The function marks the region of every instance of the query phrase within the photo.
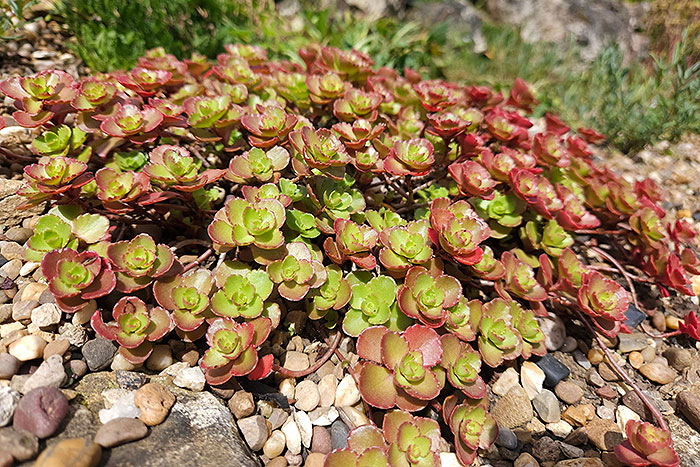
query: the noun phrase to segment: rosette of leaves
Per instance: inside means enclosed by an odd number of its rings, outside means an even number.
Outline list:
[[[253,270],[239,261],[226,262],[221,265],[226,269],[219,269],[216,274],[217,283],[220,288],[211,298],[211,310],[215,315],[226,318],[238,318],[251,319],[259,317],[263,313],[265,300],[271,295],[274,285],[267,272],[261,269]],[[224,271],[229,276],[223,281],[223,275]]]
[[[452,163],[448,168],[449,173],[463,195],[476,197],[485,200],[491,200],[494,196],[494,189],[498,183],[496,180],[492,179],[489,173],[484,166],[473,160],[468,160],[458,163]]]
[[[442,357],[442,349],[439,336],[433,329],[419,325],[413,325],[400,334],[389,330],[383,326],[375,326],[365,329],[360,335],[357,342],[357,354],[363,359],[359,379],[359,389],[364,401],[377,408],[388,409],[395,407],[411,412],[424,408],[430,400],[436,397],[444,386],[444,370],[438,365]]]
[[[183,101],[184,110],[188,117],[187,123],[191,127],[197,130],[212,128],[216,128],[228,125],[238,113],[238,109],[231,107],[231,98],[226,94],[217,96],[195,96],[189,97]],[[202,136],[201,132],[197,132],[197,137]],[[213,140],[217,140],[217,136],[213,136]]]
[[[520,233],[521,238],[528,247],[534,250],[544,250],[549,256],[556,257],[561,255],[563,250],[573,245],[574,241],[573,237],[566,232],[554,219],[550,219],[542,228],[540,223],[535,221],[529,221],[521,228]]]
[[[172,312],[176,327],[185,333],[189,333],[200,338],[202,334],[194,333],[195,330],[203,333],[204,328],[202,325],[205,319],[213,316],[209,312],[210,301],[209,297],[214,281],[210,270],[198,268],[177,275],[162,277],[153,284],[153,290],[154,296],[161,307]]]
[[[276,183],[279,179],[282,171],[287,167],[290,159],[288,151],[280,146],[275,146],[266,151],[256,147],[240,155],[233,157],[229,164],[229,169],[226,173],[226,178],[236,183],[249,183],[253,181],[262,182],[272,182]]]
[[[505,290],[514,294],[518,297],[522,298],[526,300],[539,302],[547,299],[547,293],[543,286],[536,279],[535,274],[531,266],[515,256],[512,252],[506,250],[501,257],[501,261],[505,269],[505,275],[503,279],[505,283]],[[500,280],[496,285],[500,287]]]
[[[581,200],[572,190],[562,185],[557,185],[557,192],[563,204],[563,208],[556,212],[555,220],[565,229],[569,230],[594,229],[600,226],[601,222],[596,216],[586,209],[584,202],[585,197],[581,196]]]
[[[570,248],[566,248],[557,259],[557,280],[556,289],[565,293],[572,297],[576,297],[583,281],[583,277],[588,271],[585,265],[580,261],[575,253]]]
[[[403,276],[410,267],[424,263],[430,260],[433,254],[428,232],[429,224],[427,220],[412,221],[405,225],[390,227],[381,231],[379,238],[380,242],[383,246],[378,255],[382,265],[398,277]]]
[[[327,238],[323,243],[324,250],[330,259],[338,265],[342,264],[345,260],[349,259],[358,266],[364,269],[373,269],[376,265],[376,258],[371,252],[377,243],[378,237],[377,231],[368,226],[360,224],[344,219],[336,219],[334,225],[335,237],[335,241],[331,238]]]
[[[227,202],[225,206],[216,213],[213,222],[208,228],[209,236],[218,247],[231,247],[252,245],[265,250],[271,250],[281,247],[284,243],[284,238],[280,229],[285,224],[285,208],[280,201],[273,199],[265,199],[252,203],[245,199],[233,198]]]
[[[146,287],[152,283],[154,279],[158,279],[168,273],[176,262],[175,256],[167,246],[162,244],[156,244],[149,234],[143,233],[136,236],[131,241],[121,241],[110,244],[107,248],[107,256],[116,272],[117,282],[115,289],[126,294]]]
[[[148,101],[149,105],[153,107],[163,115],[163,125],[182,125],[185,120],[182,115],[184,112],[184,106],[177,104],[169,99],[155,98],[150,98]]]
[[[392,278],[385,276],[369,276],[369,273],[356,272],[349,275],[348,279],[352,287],[352,295],[342,324],[343,330],[346,334],[355,337],[359,336],[363,330],[372,326],[383,325],[393,331],[402,331],[412,324],[411,320],[406,318],[400,313],[396,304],[396,283]]]
[[[114,152],[114,164],[108,164],[105,166],[123,171],[130,171],[139,172],[148,162],[148,157],[143,151],[130,151],[126,152]]]
[[[302,300],[307,294],[311,288],[319,288],[327,280],[327,272],[322,263],[315,259],[311,249],[303,242],[292,242],[286,245],[287,255],[282,259],[274,261],[267,265],[267,273],[274,283],[278,284],[278,293],[287,300],[296,301]]]
[[[55,70],[46,70],[30,76],[12,78],[0,81],[0,92],[21,104],[21,109],[14,112],[13,117],[17,123],[26,128],[35,128],[47,122],[54,116],[55,104],[62,104],[70,102],[75,96],[77,92],[75,87],[73,78],[66,72]]]
[[[481,317],[482,304],[477,300],[468,301],[467,297],[461,296],[456,304],[448,309],[444,326],[446,330],[454,335],[461,340],[468,342],[473,341],[476,337],[476,332],[478,331]]]
[[[289,139],[297,154],[292,160],[292,167],[297,175],[306,176],[311,174],[310,169],[316,169],[325,175],[337,180],[343,179],[346,166],[351,160],[344,145],[337,136],[327,129],[315,130],[311,127],[305,126],[289,134]]]
[[[285,141],[287,136],[297,122],[297,117],[291,114],[287,114],[281,107],[259,105],[256,107],[257,113],[251,113],[244,115],[241,119],[241,125],[249,132],[248,141],[252,146],[265,149]]]
[[[382,206],[379,211],[369,210],[365,211],[365,218],[372,228],[379,233],[386,229],[398,226],[406,225],[407,221],[398,214]]]
[[[480,354],[467,345],[456,336],[452,334],[443,334],[440,339],[443,352],[440,364],[446,371],[447,379],[453,387],[460,390],[468,397],[474,399],[481,399],[487,394],[487,387],[479,373],[481,368],[481,358]]]
[[[552,218],[555,212],[563,208],[563,204],[552,184],[548,179],[539,173],[542,169],[531,169],[518,168],[511,170],[509,175],[511,185],[516,195],[525,201],[538,213],[546,218]]]
[[[641,466],[678,467],[680,461],[673,447],[673,441],[670,432],[643,421],[631,420],[626,422],[625,430],[627,439],[613,449],[618,460],[626,465]]]
[[[666,230],[664,224],[657,213],[651,207],[644,207],[633,214],[628,221],[630,226],[638,238],[636,242],[641,243],[650,248],[659,248],[662,242],[666,237]]]
[[[102,121],[100,128],[104,133],[112,137],[127,138],[135,142],[140,143],[153,141],[156,137],[154,131],[160,124],[163,120],[163,114],[151,106],[146,105],[141,108],[132,104],[116,104],[116,109],[111,116]]]
[[[97,214],[80,214],[80,211],[73,206],[53,207],[48,214],[40,217],[35,225],[33,235],[28,239],[25,255],[28,260],[40,262],[45,254],[55,249],[66,248],[77,249],[80,240],[85,244],[93,244],[107,239],[110,228],[109,220],[105,217]]]
[[[464,95],[460,88],[453,84],[440,80],[426,80],[412,85],[413,89],[418,95],[424,108],[429,112],[435,112],[448,107],[457,103]]]
[[[335,73],[329,72],[324,74],[309,74],[306,78],[306,84],[308,88],[310,100],[315,104],[320,105],[324,105],[342,97],[343,94],[352,86]]]
[[[83,186],[91,180],[91,174],[85,172],[87,168],[87,164],[71,158],[57,156],[55,157],[42,157],[37,164],[32,164],[25,167],[24,172],[28,185],[39,192],[48,195],[55,195],[63,193],[69,190],[79,188]]]
[[[504,182],[508,182],[510,172],[515,168],[534,168],[536,165],[536,160],[530,155],[508,148],[502,148],[501,152],[494,154],[491,150],[482,148],[481,146],[476,146],[475,151],[481,156],[478,158],[494,179]]]
[[[308,295],[309,299],[307,309],[310,319],[319,319],[325,317],[332,325],[337,319],[337,313],[331,313],[331,316],[327,316],[331,310],[336,312],[346,306],[350,300],[352,295],[352,288],[347,278],[344,278],[342,270],[337,265],[333,264],[326,267],[326,281],[319,287],[310,291]]]
[[[483,249],[478,245],[490,236],[490,230],[485,221],[480,218],[466,201],[458,201],[451,204],[449,198],[438,198],[431,203],[430,212],[430,220],[432,228],[429,232],[432,242],[442,248],[451,258],[464,265],[470,265],[478,263],[483,255]]]
[[[69,248],[62,248],[45,253],[41,263],[42,273],[48,282],[50,291],[55,297],[57,306],[67,313],[74,313],[88,306],[89,301],[105,296],[113,290],[116,284],[116,278],[108,262],[93,251],[78,252]]]
[[[343,122],[337,123],[332,126],[333,131],[340,137],[347,148],[354,150],[362,150],[367,144],[367,142],[371,141],[378,137],[385,129],[386,125],[382,123],[373,126],[369,120],[362,118],[358,118],[351,123]]]
[[[512,228],[519,226],[522,222],[522,214],[526,211],[527,204],[511,192],[504,193],[496,191],[493,198],[489,200],[474,198],[471,201],[477,213],[484,219],[488,221],[489,228],[491,229],[491,237],[499,239],[507,236],[510,232]]]
[[[491,414],[487,412],[488,403],[487,399],[472,401],[468,399],[462,403],[458,405],[455,396],[448,396],[443,405],[443,416],[455,437],[455,449],[458,459],[462,465],[471,465],[476,457],[478,449],[487,449],[495,442],[499,432],[497,423]]]
[[[351,88],[346,91],[342,98],[335,100],[333,104],[333,114],[340,120],[346,122],[351,122],[357,119],[362,119],[373,122],[378,118],[378,108],[383,99],[380,93],[369,91],[365,91],[355,88]]]
[[[506,111],[501,108],[495,108],[486,114],[483,122],[485,126],[494,138],[499,141],[513,144],[520,141],[528,139],[527,129],[532,126],[532,122],[521,116],[516,112],[510,112]]]
[[[479,337],[478,341],[479,351],[484,362],[492,368],[498,367],[506,360],[512,360],[521,355],[523,348],[523,340],[513,321],[513,317],[508,302],[501,299],[494,299],[482,306],[480,312],[481,318],[479,328]]]
[[[205,185],[216,181],[225,175],[226,170],[212,169],[199,173],[199,166],[186,148],[170,145],[160,145],[149,154],[149,163],[141,169],[154,181],[164,187],[186,192],[192,192],[201,188]]]
[[[101,310],[96,310],[91,318],[91,324],[96,333],[102,337],[117,342],[119,346],[119,353],[128,361],[133,364],[141,364],[149,357],[153,350],[152,342],[157,342],[171,331],[175,325],[170,313],[159,307],[148,308],[141,299],[131,296],[121,297],[114,307],[112,312],[113,322],[104,323]]]
[[[118,213],[128,212],[132,209],[128,204],[138,200],[143,195],[149,193],[150,183],[149,176],[143,172],[138,172],[128,171],[120,172],[107,167],[103,167],[96,172],[95,179],[98,199],[102,201],[103,205],[107,210]]]
[[[483,119],[483,114],[478,110],[474,108],[467,108],[458,105],[432,114],[428,114],[427,118],[432,126],[426,131],[436,134],[445,139],[451,139],[456,137],[467,131],[473,130],[480,124]]]
[[[333,224],[336,219],[350,219],[353,214],[363,211],[366,206],[364,197],[360,191],[350,187],[355,181],[346,179],[339,181],[332,180],[328,178],[321,180],[318,186],[318,192],[320,192],[319,201],[321,205],[321,214],[316,217],[317,226],[325,233],[332,234],[334,230]]]
[[[148,97],[153,95],[162,87],[172,79],[172,75],[169,71],[158,69],[150,69],[142,67],[136,67],[128,72],[118,74],[116,78],[121,85],[135,92],[142,97]]]
[[[551,166],[566,167],[570,164],[569,152],[559,143],[559,139],[557,135],[548,131],[547,133],[538,133],[533,137],[532,152],[540,165],[547,167]]]
[[[252,88],[260,82],[261,76],[253,71],[245,59],[237,57],[220,55],[220,64],[211,68],[216,76],[228,83],[235,84],[244,84],[247,88]]]
[[[469,270],[476,276],[482,279],[495,281],[502,278],[505,274],[505,268],[502,262],[496,259],[495,258],[493,250],[488,246],[482,247],[483,253],[481,260],[478,263],[468,266]]]
[[[523,347],[521,354],[524,359],[529,359],[531,355],[543,356],[546,352],[546,348],[544,342],[545,337],[539,326],[533,311],[529,309],[524,309],[518,302],[512,301],[509,303],[512,320],[514,326],[518,331],[522,339]]]
[[[77,88],[77,93],[71,103],[72,107],[78,110],[88,113],[99,110],[100,108],[107,107],[113,100],[117,92],[117,88],[114,83],[106,80],[99,76],[97,77],[89,77],[82,80]]]
[[[434,328],[442,326],[446,319],[448,313],[447,309],[457,304],[462,293],[461,283],[455,278],[449,275],[429,270],[421,266],[413,266],[408,272],[402,285],[397,292],[397,300],[399,307],[403,313],[411,318],[416,319],[425,325]]]
[[[408,140],[399,140],[395,142],[384,162],[384,168],[389,174],[402,176],[407,175],[419,176],[427,174],[434,163],[435,159],[433,154],[434,148],[429,140],[422,138],[416,138]]]
[[[92,151],[89,147],[81,152],[78,151],[87,138],[87,134],[78,128],[72,128],[66,125],[61,125],[45,130],[42,134],[34,139],[31,144],[31,150],[36,154],[40,156],[66,156],[70,154],[75,156],[75,158],[83,162],[87,162]]]
[[[286,211],[286,226],[293,231],[298,233],[298,240],[312,239],[318,237],[321,233],[316,224],[316,216],[310,213],[301,211],[294,209],[290,209]]]
[[[291,204],[292,200],[290,197],[282,193],[277,185],[273,183],[266,183],[259,187],[248,185],[242,187],[241,190],[245,199],[251,203],[256,203],[265,200],[278,200],[285,208]]]
[[[390,467],[389,461],[386,454],[387,446],[384,437],[383,431],[372,425],[367,424],[356,427],[349,434],[347,441],[347,448],[337,449],[328,454],[325,459],[323,466],[328,467],[340,466],[349,467],[371,466],[374,467]]]
[[[583,275],[581,285],[578,291],[578,304],[585,313],[591,317],[597,328],[607,336],[611,338],[615,337],[619,331],[627,328],[623,323],[630,301],[628,292],[616,282],[603,276],[599,271],[589,271]]]

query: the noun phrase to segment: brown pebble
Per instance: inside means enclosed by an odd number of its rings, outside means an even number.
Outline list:
[[[46,345],[43,352],[43,356],[44,360],[53,355],[64,355],[70,346],[68,339],[60,338],[53,341]]]
[[[174,404],[176,399],[172,392],[157,382],[151,382],[143,386],[137,390],[134,395],[134,403],[137,408],[141,409],[141,413],[139,419],[149,426],[154,426],[163,422],[167,416],[170,409]]]
[[[610,386],[606,385],[596,390],[596,394],[600,397],[607,400],[613,400],[617,398],[618,394],[616,390]]]
[[[590,441],[598,448],[605,451],[611,450],[623,441],[623,435],[618,425],[612,420],[598,418],[590,422],[586,427],[586,432]]]
[[[613,368],[611,364],[607,361],[602,361],[598,367],[598,371],[601,377],[605,380],[611,382],[618,381],[619,377],[617,373]]]
[[[63,467],[67,466],[76,467],[94,467],[100,462],[101,456],[101,446],[86,439],[77,438],[65,439],[50,447],[44,450],[35,463],[33,467]]]
[[[598,365],[599,363],[603,361],[604,355],[604,353],[599,349],[591,349],[590,351],[589,349],[587,356],[590,363],[594,365]]]
[[[319,453],[315,453],[311,452],[307,457],[305,463],[305,467],[323,467],[325,459],[325,454]]]
[[[661,332],[665,332],[667,327],[666,322],[666,318],[663,312],[659,311],[658,311],[656,312],[655,312],[652,318],[652,323],[655,328],[659,331]]]
[[[671,315],[667,315],[666,318],[666,323],[667,329],[673,330],[677,330],[678,329],[680,320],[676,317]]]
[[[271,461],[266,464],[266,467],[287,467],[288,465],[287,461],[284,457],[280,456],[270,460]]]
[[[676,397],[677,409],[687,418],[690,423],[696,430],[700,431],[700,397],[694,393],[688,390],[683,390]]]
[[[554,389],[555,393],[559,399],[568,404],[575,404],[579,402],[583,396],[584,392],[579,386],[572,382],[568,381],[562,381],[556,385]]]
[[[644,358],[640,352],[636,351],[632,352],[628,355],[628,360],[630,364],[633,368],[638,369],[644,364]]]
[[[191,366],[192,366],[196,365],[198,360],[199,360],[200,355],[199,355],[198,351],[194,349],[184,353],[180,358],[180,360],[187,363]]]

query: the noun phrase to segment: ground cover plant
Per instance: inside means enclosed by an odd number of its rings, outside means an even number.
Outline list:
[[[625,315],[636,302],[634,283],[653,284],[662,294],[691,293],[689,274],[700,274],[700,263],[691,246],[695,233],[688,223],[665,214],[659,187],[649,179],[632,184],[591,159],[592,147],[604,139],[593,129],[573,128],[549,113],[536,131],[531,113],[538,103],[525,82],[517,78],[507,95],[485,87],[422,79],[416,71],[375,67],[370,55],[312,44],[298,52],[304,64],[269,60],[261,47],[233,44],[212,63],[197,55],[182,61],[160,49],[150,50],[133,69],[76,80],[56,69],[1,81],[0,92],[15,102],[17,124],[43,130],[31,146],[35,158],[0,149],[4,157],[25,163],[23,195],[26,207],[46,203],[49,211],[39,219],[28,245],[63,313],[91,312],[94,332],[119,344],[119,353],[132,364],[146,361],[157,341],[172,335],[203,347],[201,366],[210,385],[218,386],[234,378],[265,379],[275,372],[298,379],[311,373],[336,351],[342,335],[351,337],[360,360],[348,367],[379,427],[360,427],[351,434],[348,448],[330,453],[325,465],[439,465],[439,435],[450,441],[462,465],[468,465],[498,437],[482,374],[510,360],[536,358],[547,353],[536,317],[556,313],[579,321],[607,349],[597,333],[610,337],[629,330]],[[291,311],[304,312],[328,331],[327,352],[306,371],[290,371],[274,358],[268,338]],[[679,465],[665,421],[624,371],[616,368],[656,416],[657,425],[628,423],[628,441],[615,452],[630,465]],[[677,332],[698,339],[697,320],[690,314]],[[439,414],[442,424],[425,417],[429,411]]]

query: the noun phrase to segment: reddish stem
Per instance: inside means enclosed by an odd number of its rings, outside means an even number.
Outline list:
[[[598,247],[592,246],[591,249],[595,252],[599,254],[611,262],[619,271],[625,279],[630,289],[630,293],[634,304],[637,309],[640,309],[636,294],[636,291],[633,282],[628,274],[617,260],[609,254]]]
[[[644,333],[650,337],[655,338],[664,338],[671,337],[682,334],[680,330],[677,330],[665,333],[657,334],[652,332],[646,328],[645,323],[641,323],[641,328]]]
[[[316,371],[325,363],[329,360],[338,346],[342,337],[342,333],[339,330],[329,345],[329,347],[325,354],[310,367],[304,370],[300,370],[296,371],[287,369],[276,364],[272,366],[273,371],[280,373],[282,376],[292,378],[302,378]]]
[[[183,270],[183,273],[188,271],[192,269],[200,264],[204,261],[210,256],[211,256],[213,252],[213,248],[209,248],[194,261],[186,265]]]

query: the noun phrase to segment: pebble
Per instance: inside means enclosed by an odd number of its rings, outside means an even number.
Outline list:
[[[573,351],[573,356],[576,363],[580,366],[587,370],[593,367],[592,366],[586,355],[578,349]]]
[[[299,466],[301,465],[303,461],[303,457],[299,454],[293,454],[289,451],[285,453],[284,458],[290,466]]]
[[[666,331],[666,320],[665,316],[662,311],[659,311],[655,312],[652,318],[652,323],[656,329],[662,333]]]
[[[26,301],[18,301],[12,305],[12,319],[15,321],[23,321],[31,319],[32,310],[38,306],[38,302],[35,300],[28,300]]]
[[[287,449],[291,454],[296,455],[301,452],[301,434],[297,425],[293,417],[289,417],[282,426],[281,429],[282,432],[285,436]]]
[[[31,322],[39,328],[46,328],[59,323],[61,319],[62,313],[58,306],[49,302],[48,304],[39,305],[31,310]]]
[[[555,436],[559,438],[565,438],[572,432],[573,428],[569,423],[563,420],[561,420],[555,423],[551,423],[546,425],[547,430]]]
[[[0,353],[0,379],[10,380],[17,372],[21,364],[21,363],[14,355],[7,353]]]
[[[121,370],[117,370],[115,373],[116,381],[120,388],[128,390],[135,390],[141,388],[146,382],[148,378],[145,374],[136,372]]]
[[[340,416],[347,425],[352,428],[368,424],[370,424],[370,421],[367,417],[362,410],[358,410],[357,408],[353,407],[346,406],[339,408],[339,412]]]
[[[16,430],[10,427],[5,428],[0,428],[0,452],[7,452],[18,462],[26,461],[32,459],[37,454],[39,447],[38,437],[28,431]]]
[[[325,455],[320,453],[315,453],[311,452],[307,457],[305,462],[304,467],[324,467]]]
[[[13,259],[0,267],[0,275],[7,277],[12,280],[15,280],[19,275],[20,270],[22,266],[22,260],[18,259]]]
[[[320,426],[328,426],[339,417],[339,413],[335,407],[320,407],[308,413],[310,418],[313,425]]]
[[[318,384],[318,391],[320,395],[320,400],[319,405],[322,407],[328,407],[332,406],[335,402],[335,395],[337,388],[337,378],[332,374],[327,374],[321,378]]]
[[[311,444],[313,430],[313,426],[308,414],[302,411],[298,411],[294,413],[294,418],[300,433],[302,445],[306,448],[310,448]]]
[[[672,347],[664,351],[663,355],[667,360],[670,366],[679,372],[690,366],[693,362],[693,356],[690,350],[683,348]]]
[[[552,462],[558,460],[561,454],[561,451],[558,443],[553,439],[547,436],[543,436],[533,444],[533,452],[535,457],[544,462]]]
[[[623,441],[623,437],[622,432],[618,426],[614,421],[606,419],[595,419],[586,425],[585,430],[590,441],[599,449],[605,451],[611,450]]]
[[[16,242],[19,244],[26,242],[33,233],[33,230],[31,229],[18,226],[13,226],[8,229],[5,233],[5,235],[9,241]]]
[[[47,290],[47,285],[45,284],[34,282],[30,282],[22,288],[20,296],[20,300],[24,301],[31,300],[36,300],[40,305],[43,304],[40,299],[42,295]]]
[[[331,452],[331,437],[329,431],[325,428],[321,426],[314,426],[313,428],[311,448],[311,452],[318,452],[323,454],[327,454]]]
[[[49,437],[56,432],[62,421],[68,413],[68,400],[58,388],[42,387],[31,391],[21,398],[15,410],[13,421],[13,427],[17,430],[25,430],[32,433],[41,439]]]
[[[301,382],[297,385],[295,390],[296,408],[302,411],[308,412],[313,410],[320,404],[320,394],[318,386],[312,381],[307,379]]]
[[[120,353],[116,353],[110,365],[110,368],[115,371],[131,371],[136,369],[140,367],[141,365],[134,364],[125,359]]]
[[[606,406],[602,405],[598,407],[597,406],[596,413],[600,418],[603,418],[611,420],[615,420],[615,412],[610,408]]]
[[[43,357],[43,351],[46,346],[46,342],[41,337],[34,335],[28,335],[22,337],[11,344],[8,349],[9,354],[15,357],[20,361],[29,361],[34,359]]]
[[[493,385],[492,388],[493,393],[500,396],[505,396],[511,389],[519,384],[519,375],[515,369],[510,367],[503,372],[503,373],[496,381]]]
[[[585,428],[579,428],[581,427],[575,429],[565,438],[565,442],[574,445],[579,446],[583,445],[588,442],[588,436],[586,432]]]
[[[618,346],[618,350],[623,353],[628,353],[634,351],[640,351],[647,347],[649,344],[646,336],[640,333],[635,333],[629,334],[621,333],[618,335],[619,341]]]
[[[251,450],[256,451],[262,449],[268,438],[268,428],[264,417],[260,415],[255,415],[250,417],[244,418],[237,421],[239,429]]]
[[[275,430],[281,427],[288,417],[287,412],[282,409],[278,408],[274,408],[268,418],[272,430]]]
[[[643,357],[645,362],[649,362],[653,361],[656,357],[656,348],[655,343],[654,345],[650,345],[640,352],[641,353]]]
[[[604,353],[599,349],[589,349],[587,356],[589,361],[592,365],[597,365],[601,362],[602,362],[604,357]]]
[[[624,432],[628,421],[631,420],[640,421],[641,417],[635,412],[627,407],[623,405],[617,405],[615,412],[615,419],[620,429]]]
[[[68,361],[68,368],[72,377],[75,379],[79,379],[87,373],[88,369],[87,364],[82,360],[77,360],[76,359]]]
[[[590,404],[583,404],[576,406],[571,406],[564,410],[561,415],[561,418],[573,426],[584,426],[587,422],[595,417],[595,408]]]
[[[138,417],[142,422],[149,426],[156,426],[164,421],[175,402],[176,398],[169,389],[157,382],[151,382],[134,391],[134,406],[141,411]]]
[[[262,449],[265,456],[271,459],[281,455],[285,448],[286,444],[286,439],[284,434],[279,430],[274,430],[269,437],[265,442]]]
[[[335,405],[339,407],[354,405],[360,401],[360,393],[355,382],[353,377],[350,375],[346,375],[340,382],[337,387],[335,397]]]
[[[578,459],[584,455],[583,449],[577,447],[567,443],[563,442],[559,442],[559,446],[563,455],[570,459]]]
[[[72,314],[71,319],[71,323],[75,325],[81,325],[85,324],[90,321],[92,315],[96,309],[96,304],[94,305],[85,307]]]
[[[249,392],[241,390],[236,392],[228,401],[228,406],[236,419],[240,419],[245,418],[253,414],[255,410],[255,402],[252,394]],[[267,456],[270,457],[277,457],[275,456]]]
[[[539,368],[535,363],[528,361],[524,361],[521,367],[520,377],[521,385],[531,400],[535,398],[542,391],[545,375],[541,368]]]
[[[510,450],[516,450],[519,444],[519,440],[513,431],[507,428],[501,427],[499,430],[498,436],[495,442],[496,445],[504,447]]]
[[[8,303],[2,303],[0,306],[0,323],[5,323],[11,319],[12,311],[12,304]],[[4,296],[5,301],[10,299],[4,294],[0,293],[0,302]]]
[[[539,326],[545,337],[544,341],[546,349],[549,351],[555,351],[560,349],[563,345],[566,339],[566,330],[563,321],[556,315],[550,315],[545,317],[538,317],[537,319]]]
[[[543,383],[545,387],[552,388],[563,379],[568,377],[571,373],[568,367],[562,363],[551,354],[546,354],[535,363],[545,374],[545,378]]]
[[[292,378],[284,378],[279,384],[278,388],[280,393],[285,396],[289,400],[294,399],[294,394],[295,390],[296,380]]]
[[[638,369],[644,364],[644,358],[643,356],[640,352],[636,351],[632,351],[628,356],[628,360],[630,364],[633,368]]]
[[[554,423],[560,421],[560,413],[559,402],[555,394],[548,390],[544,389],[532,400],[532,404],[542,421],[546,423]]]
[[[273,459],[267,464],[266,463],[266,467],[287,467],[288,465],[287,460],[283,457],[277,457]]]
[[[626,321],[625,319],[625,324],[631,328],[635,328],[644,321],[647,317],[647,315],[639,310],[634,304],[630,303],[628,309],[625,313]]]
[[[677,409],[683,414],[695,429],[695,430],[700,431],[700,397],[694,393],[688,390],[685,390],[678,393],[676,400]]]
[[[608,385],[604,385],[604,386],[596,390],[596,394],[603,399],[608,400],[613,400],[617,398],[619,394],[614,388]]]
[[[98,465],[100,461],[102,452],[99,445],[86,439],[79,438],[63,439],[56,444],[45,449],[41,454],[34,465],[34,467],[60,467],[64,466],[79,467],[93,467]]]
[[[101,370],[109,366],[117,351],[117,348],[112,341],[101,337],[96,338],[88,341],[82,346],[82,353],[90,370],[94,372]]]
[[[178,372],[173,381],[176,386],[198,392],[204,389],[206,381],[203,373],[200,367],[189,367]]]
[[[101,426],[96,433],[94,438],[94,442],[105,448],[109,448],[144,438],[148,433],[148,428],[141,420],[130,418],[116,418]]]
[[[556,385],[554,389],[556,395],[564,402],[571,405],[576,404],[580,401],[584,394],[583,389],[574,383],[569,381],[562,381]]]
[[[0,387],[0,427],[3,427],[9,424],[12,419],[13,415],[21,397],[19,392],[9,387]]]
[[[70,344],[67,339],[59,338],[48,343],[44,349],[43,354],[44,361],[50,357],[50,356],[55,355],[62,356],[69,350]]]
[[[167,345],[155,345],[151,354],[146,361],[146,368],[155,371],[161,371],[173,364],[172,349]]]
[[[141,410],[135,406],[134,397],[135,399],[135,391],[130,391],[121,397],[109,408],[102,409],[98,412],[98,416],[101,423],[104,424],[116,418],[137,418],[141,415]]]
[[[644,364],[639,368],[639,372],[651,381],[661,384],[667,384],[673,381],[677,375],[675,371],[667,365],[664,359],[658,358],[651,362]]]
[[[575,338],[571,336],[567,336],[560,350],[565,353],[570,353],[574,351],[577,347],[577,342]]]
[[[25,277],[31,274],[36,270],[37,270],[41,263],[37,262],[31,262],[31,261],[26,263],[20,268],[19,273],[20,276]]]
[[[524,452],[526,453],[521,453],[518,457],[514,462],[513,467],[540,467],[538,462],[530,453]]]
[[[667,315],[666,318],[666,325],[669,330],[676,330],[679,328],[679,324],[681,320],[677,317],[671,315]]]
[[[22,392],[27,393],[36,388],[45,387],[52,387],[59,388],[65,382],[67,377],[64,369],[62,356],[58,355],[52,355],[42,363],[39,367],[25,382],[22,387]]]
[[[69,340],[70,344],[78,347],[82,347],[88,342],[88,337],[84,327],[79,325],[75,325],[70,323],[63,323],[59,328],[59,334]]]
[[[180,356],[180,360],[187,363],[191,366],[195,366],[199,360],[200,356],[199,352],[197,350],[193,349],[186,352]]]
[[[343,449],[347,447],[347,442],[350,430],[348,428],[341,420],[337,420],[332,423],[330,430],[331,444],[332,450],[339,449]]]
[[[534,414],[529,396],[525,390],[518,385],[514,387],[503,397],[495,403],[491,413],[494,417],[500,426],[512,429],[525,424],[531,420]]]
[[[302,352],[294,351],[287,351],[284,357],[283,367],[289,370],[296,371],[306,370],[310,365],[308,355]]]
[[[586,381],[596,387],[601,387],[605,385],[605,382],[596,369],[592,368],[586,372]]]
[[[610,382],[619,381],[619,376],[610,363],[606,359],[598,365],[598,372],[601,377],[606,381]]]

